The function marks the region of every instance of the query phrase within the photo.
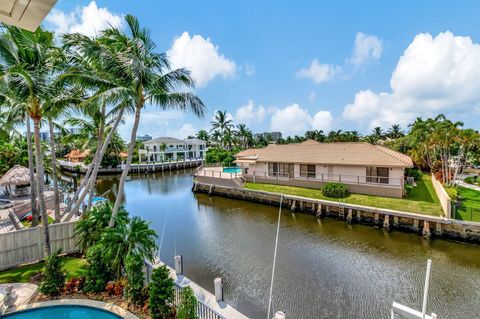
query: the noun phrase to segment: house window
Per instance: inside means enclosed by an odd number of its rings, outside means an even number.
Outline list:
[[[271,176],[277,176],[278,172],[278,163],[268,163],[268,175]]]
[[[153,151],[156,152],[157,151],[157,147],[155,144],[153,147]]]
[[[316,165],[312,164],[300,164],[300,175],[301,177],[314,178],[316,177]]]
[[[204,145],[200,145],[199,149],[202,150],[204,149]]]
[[[379,183],[388,184],[389,182],[389,168],[381,167],[367,167],[366,170],[366,181],[372,183]]]
[[[294,164],[286,163],[278,163],[278,173],[279,177],[294,177]]]
[[[200,158],[203,158],[203,151],[200,151],[199,156],[200,154]]]

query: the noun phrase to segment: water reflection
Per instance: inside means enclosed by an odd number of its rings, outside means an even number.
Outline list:
[[[433,261],[430,298],[428,312],[434,311],[442,318],[480,317],[480,258],[479,247],[440,240],[426,242],[419,236],[397,232],[386,233],[369,227],[325,219],[319,220],[312,216],[291,213],[284,209],[280,233],[276,279],[274,285],[273,309],[286,311],[289,318],[389,318],[389,308],[393,300],[420,308],[426,259],[430,257]],[[173,267],[173,256],[181,253],[184,257],[185,274],[209,290],[213,290],[213,278],[220,276],[225,278],[225,298],[251,318],[265,318],[273,255],[277,208],[201,194],[194,195],[191,191],[192,182],[191,173],[187,171],[132,175],[125,187],[125,204],[128,211],[150,221],[153,228],[160,234],[166,224],[161,254],[162,259]],[[117,176],[107,176],[97,183],[97,194],[116,188]],[[108,196],[112,200],[115,195],[112,190]]]

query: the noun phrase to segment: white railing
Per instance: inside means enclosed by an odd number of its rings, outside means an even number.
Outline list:
[[[243,175],[250,177],[255,181],[256,178],[260,178],[274,180],[287,180],[285,181],[294,180],[312,181],[323,182],[336,182],[348,184],[360,184],[364,185],[387,186],[403,187],[404,183],[403,178],[396,178],[377,176],[366,176],[356,175],[340,174],[318,173],[306,171],[285,173],[258,171],[248,171]]]

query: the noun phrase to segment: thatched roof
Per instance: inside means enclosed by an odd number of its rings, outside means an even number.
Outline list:
[[[0,178],[0,186],[11,185],[26,185],[30,184],[30,172],[28,168],[19,165],[15,165]]]

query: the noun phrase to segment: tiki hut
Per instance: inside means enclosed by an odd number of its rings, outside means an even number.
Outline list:
[[[30,186],[31,182],[30,177],[30,170],[27,168],[19,165],[15,165],[0,178],[0,187],[5,187],[9,196],[11,197],[27,195],[30,193]]]

